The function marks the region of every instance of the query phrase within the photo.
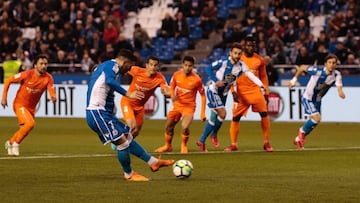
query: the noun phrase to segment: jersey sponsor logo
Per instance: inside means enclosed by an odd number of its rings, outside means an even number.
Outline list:
[[[268,98],[269,99],[268,106],[268,115],[269,115],[271,119],[275,119],[282,115],[284,108],[284,101],[282,97],[281,97],[279,93],[274,92],[270,92]]]

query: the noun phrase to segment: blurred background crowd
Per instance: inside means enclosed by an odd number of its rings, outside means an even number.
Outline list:
[[[228,47],[232,42],[240,41],[247,35],[254,35],[257,39],[258,53],[264,57],[269,64],[323,64],[324,58],[328,53],[333,53],[338,56],[342,65],[358,65],[360,54],[360,9],[359,0],[209,0],[176,0],[172,1],[156,0],[45,0],[13,0],[11,1],[0,1],[0,61],[3,65],[8,61],[19,61],[23,70],[31,68],[31,61],[37,54],[45,54],[49,56],[50,63],[67,65],[49,66],[49,72],[58,73],[88,73],[93,65],[114,57],[120,48],[126,48],[132,50],[138,57],[138,65],[143,65],[146,56],[145,49],[149,55],[158,45],[159,39],[171,40],[175,41],[181,38],[187,39],[194,43],[201,43],[201,39],[208,39],[211,34],[215,33],[221,35],[222,39],[220,43],[213,44],[213,50],[204,58],[198,60],[207,64],[220,55],[226,55]],[[175,12],[161,12],[159,27],[151,34],[147,29],[148,25],[138,21],[132,22],[130,35],[126,23],[129,18],[133,19],[144,9],[163,2]],[[343,68],[343,74],[359,74],[359,68]],[[187,45],[184,49],[194,49],[194,46]]]

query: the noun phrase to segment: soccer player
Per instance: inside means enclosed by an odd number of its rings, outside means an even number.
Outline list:
[[[261,118],[261,126],[264,140],[263,147],[268,153],[274,151],[269,143],[270,125],[270,120],[269,116],[267,112],[267,102],[269,93],[268,84],[268,80],[265,62],[262,57],[255,52],[256,44],[256,40],[252,36],[248,36],[245,38],[244,51],[240,59],[245,63],[254,75],[260,79],[264,85],[265,91],[263,94],[260,90],[248,77],[240,76],[236,81],[236,90],[233,94],[234,101],[233,108],[233,115],[232,120],[230,126],[230,135],[231,145],[224,150],[227,151],[234,151],[238,150],[237,140],[240,129],[240,121],[241,117],[246,116],[248,110],[251,105],[253,112],[258,112]]]
[[[175,160],[164,160],[158,159],[152,156],[139,144],[134,140],[129,127],[117,119],[114,113],[115,107],[114,92],[116,92],[131,99],[143,99],[145,95],[141,92],[136,90],[131,92],[126,91],[121,85],[121,75],[129,71],[135,60],[135,58],[129,50],[121,49],[116,58],[104,62],[95,68],[88,85],[87,97],[86,118],[88,124],[91,129],[96,132],[99,138],[104,145],[111,142],[116,145],[117,153],[117,157],[124,171],[124,178],[129,181],[149,181],[149,179],[133,171],[131,164],[130,154],[133,154],[147,162],[152,171],[157,171],[161,167],[172,165]]]
[[[247,65],[240,60],[241,55],[242,51],[240,43],[236,42],[232,44],[229,54],[229,57],[226,59],[217,60],[205,68],[206,73],[210,76],[211,82],[207,89],[206,94],[208,104],[207,104],[211,111],[211,115],[206,124],[204,131],[199,139],[196,144],[197,144],[202,152],[206,152],[205,142],[210,133],[214,132],[218,132],[226,116],[226,112],[225,105],[227,96],[230,88],[238,77],[243,73],[248,77],[258,86],[264,89],[262,82],[248,69]],[[219,147],[217,136],[212,136],[211,140],[214,147]]]
[[[170,90],[171,98],[173,102],[173,107],[168,114],[166,123],[165,134],[165,145],[156,149],[155,152],[170,152],[173,150],[172,145],[172,141],[174,134],[174,129],[176,125],[182,117],[181,128],[181,153],[184,154],[188,153],[188,149],[187,144],[189,138],[190,132],[190,126],[193,120],[193,116],[196,108],[196,96],[198,91],[201,96],[201,111],[200,116],[201,120],[205,121],[206,117],[205,115],[206,99],[205,93],[203,85],[202,80],[199,75],[193,72],[195,61],[194,57],[190,56],[184,56],[182,63],[182,69],[174,73],[171,80],[170,85]]]
[[[289,88],[294,87],[299,76],[304,72],[306,72],[311,75],[306,87],[305,92],[303,93],[301,102],[305,110],[305,115],[310,117],[309,118],[298,131],[298,136],[294,139],[294,143],[297,147],[300,150],[304,149],[305,139],[317,125],[321,119],[321,101],[331,86],[335,84],[337,88],[338,94],[340,98],[345,99],[345,94],[343,91],[342,77],[340,72],[336,69],[338,60],[337,56],[333,54],[330,54],[325,57],[324,66],[320,66],[304,65],[299,66],[293,78],[289,83]]]
[[[53,77],[47,72],[48,62],[47,56],[43,55],[38,55],[34,60],[33,65],[33,69],[28,70],[17,74],[10,77],[5,81],[4,86],[1,104],[5,109],[8,105],[7,100],[7,96],[10,84],[15,83],[21,83],[13,102],[13,109],[17,117],[20,128],[14,134],[5,144],[5,148],[7,149],[8,155],[19,156],[20,154],[19,145],[35,126],[35,113],[36,107],[44,91],[47,90],[50,96],[50,100],[55,103],[57,99],[54,87]]]
[[[169,91],[167,83],[165,77],[158,71],[159,65],[159,59],[154,56],[149,56],[147,60],[145,69],[137,66],[132,66],[128,72],[132,77],[132,81],[129,87],[128,92],[136,91],[143,93],[144,97],[140,99],[124,97],[121,98],[121,107],[123,115],[123,118],[128,126],[132,129],[131,133],[134,138],[138,135],[142,127],[144,120],[145,115],[144,104],[148,101],[149,97],[153,95],[157,87],[161,87],[161,92],[165,95],[169,95]]]

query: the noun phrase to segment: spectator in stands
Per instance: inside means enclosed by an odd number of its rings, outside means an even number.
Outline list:
[[[114,45],[114,49],[115,53],[118,53],[121,49],[125,49],[129,50],[133,52],[134,50],[134,48],[128,39],[126,39],[125,35],[122,33],[120,33],[118,38],[118,42]]]
[[[29,58],[29,52],[27,51],[21,50],[23,49],[18,49],[17,53],[18,55],[18,59],[21,63],[21,70],[27,70],[31,69],[33,65],[31,60]]]
[[[95,63],[91,58],[89,55],[89,54],[88,50],[84,50],[83,56],[80,62],[81,64],[81,71],[87,74],[91,74],[90,73],[91,68],[95,65]]]
[[[202,27],[203,33],[203,38],[208,38],[210,33],[216,29],[217,22],[218,10],[215,4],[214,0],[210,0],[207,2],[207,6],[202,10],[200,17],[201,22],[200,26]]]
[[[340,62],[340,64],[344,64],[347,59],[347,57],[351,52],[347,49],[349,48],[345,47],[343,42],[342,41],[338,41],[338,43],[336,45],[336,49],[335,54],[338,58],[338,62]]]
[[[56,54],[56,57],[50,62],[58,65],[52,67],[50,66],[48,67],[48,71],[53,74],[55,73],[59,74],[63,73],[67,73],[69,70],[69,64],[70,64],[67,58],[67,55],[65,51],[63,50],[58,50]]]
[[[103,34],[103,38],[105,42],[106,43],[110,43],[115,44],[116,42],[117,44],[118,38],[119,33],[112,20],[108,20],[105,24],[106,25]]]
[[[18,44],[15,40],[11,40],[10,36],[6,34],[3,34],[2,38],[0,42],[0,50],[1,58],[4,59],[7,54],[15,53],[18,46]]]
[[[20,72],[21,70],[21,62],[18,60],[17,59],[16,53],[7,53],[5,59],[5,60],[3,64],[3,69],[4,75],[3,73],[3,78],[1,78],[2,82],[6,80],[8,78]]]
[[[256,22],[257,24],[261,24],[263,26],[264,30],[268,30],[273,26],[273,22],[270,19],[265,9],[262,9],[259,16],[256,16]]]
[[[285,31],[284,27],[282,26],[278,20],[275,20],[274,23],[273,27],[269,29],[267,34],[269,35],[267,36],[272,36],[274,32],[275,33],[276,33],[279,38],[282,39],[283,39]]]
[[[165,12],[165,17],[163,18],[161,23],[161,27],[159,31],[159,36],[165,38],[174,37],[175,33],[175,21],[168,11],[166,14]]]
[[[175,38],[184,37],[188,38],[189,37],[190,29],[186,19],[183,14],[182,12],[177,12],[176,16],[175,25]]]
[[[283,40],[285,45],[289,46],[290,44],[294,43],[297,38],[298,38],[298,34],[297,29],[296,29],[293,21],[289,21],[287,22],[286,31],[285,29]]]
[[[66,1],[61,1],[60,6],[60,10],[58,11],[61,19],[63,19],[64,22],[70,22],[71,24],[70,16],[70,12],[69,3]]]
[[[254,0],[249,0],[248,5],[245,10],[244,18],[243,19],[245,20],[251,18],[251,19],[255,19],[259,17],[261,12],[260,6],[256,5],[256,1]]]
[[[60,49],[66,51],[64,52],[69,52],[75,49],[74,44],[71,43],[70,39],[67,38],[63,29],[58,29],[57,32],[55,39],[55,45],[58,51]]]
[[[94,33],[92,39],[91,39],[86,43],[89,45],[90,53],[91,58],[96,62],[99,56],[105,49],[105,43],[103,39],[101,37],[99,32],[97,31],[95,32]]]
[[[82,37],[79,37],[75,44],[75,49],[74,47],[76,58],[79,61],[81,61],[82,57],[83,59],[83,54],[85,50],[89,50],[89,47],[84,36],[80,36]]]
[[[151,47],[152,42],[147,31],[143,28],[141,26],[139,23],[136,23],[134,26],[133,38],[134,44],[134,48],[138,50],[140,50],[146,47],[148,48]]]
[[[295,63],[297,65],[303,65],[301,64],[311,65],[315,62],[314,61],[312,57],[308,52],[307,48],[306,46],[302,46],[299,51],[299,55],[298,53]]]
[[[274,64],[286,64],[286,57],[284,53],[283,49],[280,44],[279,46],[278,44],[274,46],[274,51],[272,55],[271,56],[273,65]]]
[[[284,44],[283,42],[279,37],[277,33],[278,32],[273,32],[271,36],[267,41],[266,46],[267,52],[270,56],[271,55],[275,52],[274,51],[275,46],[280,46],[282,48]]]
[[[344,13],[341,11],[337,11],[335,15],[328,20],[328,33],[331,33],[329,32],[334,31],[337,37],[338,36],[345,36],[346,32],[346,25]]]
[[[310,33],[306,42],[304,43],[307,48],[308,52],[312,57],[316,51],[316,42],[314,34]]]
[[[322,43],[318,45],[317,50],[317,51],[314,56],[314,60],[315,64],[324,64],[325,60],[325,57],[329,54],[325,44]]]
[[[97,62],[100,63],[104,62],[102,61],[110,60],[116,56],[116,52],[115,54],[113,47],[111,43],[107,43],[105,47],[105,51],[101,53],[99,57]]]
[[[28,9],[22,17],[22,20],[24,27],[36,27],[40,18],[40,16],[39,12],[36,8],[36,4],[34,2],[30,2],[28,5]]]
[[[344,68],[340,69],[343,75],[352,75],[359,74],[360,72],[358,66],[359,68],[359,60],[354,57],[356,56],[352,53],[349,53],[347,56],[347,58],[345,62],[344,61],[344,65],[346,65],[355,66],[353,67]]]
[[[87,40],[92,38],[94,31],[95,33],[97,29],[96,29],[93,15],[91,14],[90,14],[86,16],[86,20],[84,30],[84,34]]]
[[[278,85],[277,82],[279,78],[279,73],[277,69],[272,65],[271,58],[270,56],[266,56],[265,55],[264,60],[266,66],[266,70],[268,78],[269,86],[276,86]]]

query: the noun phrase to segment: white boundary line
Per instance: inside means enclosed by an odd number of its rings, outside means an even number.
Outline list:
[[[102,157],[108,157],[115,156],[115,153],[111,154],[42,154],[30,156],[22,156],[16,157],[12,156],[0,157],[0,160],[29,159],[46,159],[67,158],[81,158]],[[280,152],[307,151],[334,151],[355,150],[360,150],[360,147],[327,147],[323,148],[305,148],[304,150],[290,149],[282,149],[274,150],[273,154],[274,153]],[[263,150],[240,150],[238,151],[229,152],[219,151],[209,151],[205,153],[203,152],[190,152],[187,154],[217,154],[238,153],[253,153],[266,152]],[[166,154],[171,155],[180,155],[180,152],[165,152],[167,153],[162,153],[160,154]],[[156,153],[148,152],[151,154],[159,154],[160,153]]]

